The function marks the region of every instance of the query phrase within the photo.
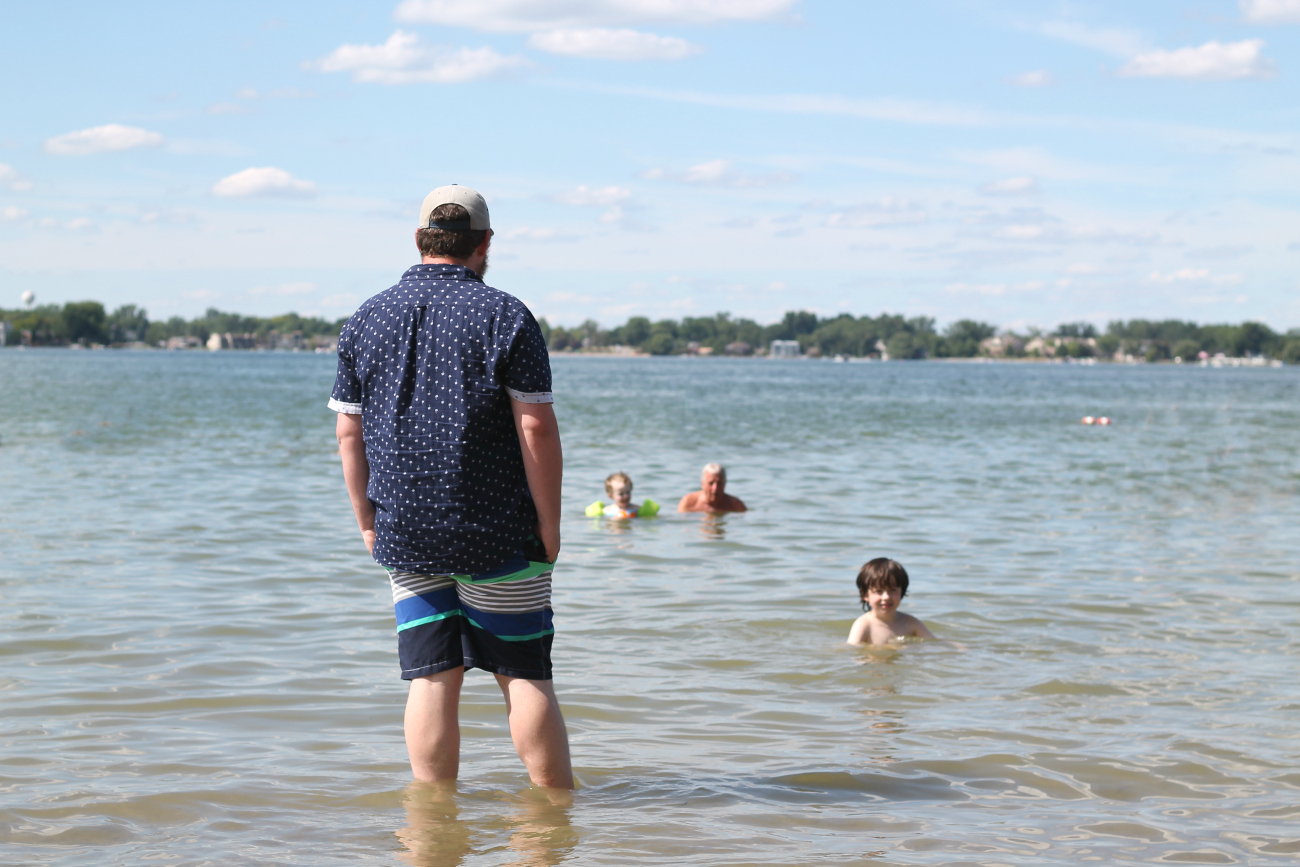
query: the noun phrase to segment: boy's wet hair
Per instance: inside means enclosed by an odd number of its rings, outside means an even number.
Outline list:
[[[900,598],[906,595],[909,583],[909,577],[903,566],[892,559],[881,557],[867,562],[861,569],[857,576],[856,581],[860,596],[864,601],[868,590],[873,589],[878,590],[892,588],[897,588],[900,592]]]
[[[608,476],[605,481],[605,488],[608,496],[613,496],[613,486],[615,482],[623,482],[630,490],[633,486],[632,481],[628,475],[620,471]]]

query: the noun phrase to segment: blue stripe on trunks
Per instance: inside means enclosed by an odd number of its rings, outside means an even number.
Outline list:
[[[526,641],[553,634],[552,612],[549,606],[549,574],[553,564],[531,561],[520,553],[496,569],[473,575],[413,576],[417,586],[433,583],[440,585],[421,593],[404,597],[394,603],[398,632],[453,617],[465,617],[470,624],[506,641]],[[410,586],[399,572],[394,572],[395,586]],[[540,593],[533,589],[536,579],[544,581]],[[513,594],[505,585],[519,585]],[[518,610],[519,605],[527,605],[533,610]],[[467,596],[477,604],[467,604]]]
[[[554,633],[551,608],[547,607],[538,611],[522,613],[494,613],[480,611],[469,606],[463,605],[464,614],[472,625],[506,641],[523,641],[539,638]]]
[[[394,605],[398,631],[454,616],[464,616],[454,585],[404,599]]]

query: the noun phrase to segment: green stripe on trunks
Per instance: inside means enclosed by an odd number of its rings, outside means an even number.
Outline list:
[[[485,579],[476,580],[470,575],[452,575],[446,576],[462,583],[477,585],[483,585],[514,581],[526,580],[537,577],[553,569],[554,564],[541,562],[529,561],[528,566],[522,570],[502,576]]]
[[[452,574],[430,575],[429,577],[449,578],[458,582],[479,585],[493,584],[510,581],[525,580],[537,577],[549,571],[553,570],[554,564],[534,561],[529,561],[529,565],[525,569],[502,576],[486,579],[474,580],[473,575],[463,574]],[[401,570],[385,566],[383,568],[391,575]],[[427,574],[425,573],[406,573],[410,574]]]
[[[422,618],[405,623],[398,626],[396,631],[400,632],[407,629],[455,616],[465,616],[465,612],[459,608],[454,610]]]

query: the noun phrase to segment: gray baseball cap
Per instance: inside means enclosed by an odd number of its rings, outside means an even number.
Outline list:
[[[427,195],[421,206],[419,228],[463,229],[486,230],[490,228],[489,213],[485,200],[478,192],[468,187],[453,184],[437,188]],[[468,226],[463,222],[431,221],[431,213],[442,204],[456,204],[464,207],[470,216]]]

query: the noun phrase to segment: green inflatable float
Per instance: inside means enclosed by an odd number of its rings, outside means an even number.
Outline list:
[[[615,504],[607,505],[598,500],[586,507],[585,514],[589,517],[606,517],[622,519],[641,517],[652,517],[658,514],[660,506],[656,501],[647,498],[640,506],[635,506],[628,510],[622,509]]]

